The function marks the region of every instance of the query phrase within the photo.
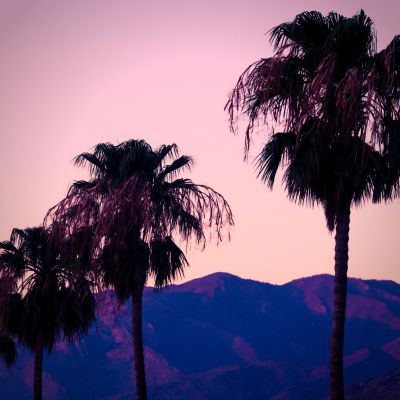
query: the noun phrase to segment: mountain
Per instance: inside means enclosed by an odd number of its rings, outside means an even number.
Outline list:
[[[304,399],[321,399],[329,395],[329,353],[333,303],[333,276],[319,275],[293,281],[284,285],[277,285],[242,279],[226,273],[217,273],[179,285],[173,285],[158,294],[146,287],[143,298],[143,330],[149,398],[178,399]],[[129,399],[134,391],[133,355],[131,336],[131,307],[129,301],[122,309],[117,321],[106,309],[83,341],[75,344],[60,343],[54,353],[44,357],[44,399]],[[350,278],[348,284],[348,297],[344,352],[345,384],[349,385],[377,378],[400,365],[400,285],[390,281],[365,280]],[[0,363],[0,391],[2,399],[28,399],[32,392],[33,355],[19,346],[19,360],[9,371]]]
[[[345,388],[345,396],[346,400],[366,400],[370,399],[377,400],[387,400],[398,399],[400,396],[400,367],[397,367],[386,374],[376,379],[370,379],[364,382],[358,384],[350,385]],[[330,396],[323,400],[331,400]]]

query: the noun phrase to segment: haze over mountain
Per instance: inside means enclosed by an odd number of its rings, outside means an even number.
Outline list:
[[[217,273],[179,285],[174,285],[158,294],[146,287],[143,299],[143,330],[149,398],[178,399],[307,399],[321,399],[329,395],[329,353],[333,303],[333,276],[321,275],[296,280],[281,286],[241,279],[227,273]],[[133,354],[131,336],[131,309],[129,301],[117,323],[109,313],[99,320],[97,330],[94,326],[83,341],[72,345],[60,343],[52,355],[44,357],[44,399],[132,399],[134,388]],[[344,356],[345,386],[380,377],[400,365],[400,285],[390,281],[364,280],[349,278]],[[0,386],[3,399],[23,399],[31,397],[33,380],[33,356],[20,346],[18,362],[8,372],[2,362],[0,366]],[[375,385],[369,381],[370,387],[357,386],[352,389],[358,396]],[[353,397],[358,400],[364,397]]]

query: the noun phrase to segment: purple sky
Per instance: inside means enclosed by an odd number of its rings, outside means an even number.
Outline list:
[[[1,134],[0,163],[2,189],[0,199],[0,240],[8,239],[13,228],[40,225],[47,210],[63,198],[70,181],[87,178],[87,173],[72,166],[71,159],[100,142],[117,143],[131,138],[144,139],[154,147],[163,144],[178,143],[182,153],[196,157],[197,165],[191,177],[195,183],[207,184],[225,196],[232,208],[235,218],[232,240],[219,246],[209,245],[204,252],[193,249],[187,254],[190,264],[185,281],[221,270],[241,277],[281,284],[300,277],[323,273],[333,273],[334,235],[328,234],[322,209],[302,207],[289,202],[278,181],[272,193],[257,180],[252,165],[242,163],[244,134],[235,137],[229,132],[226,114],[223,110],[229,92],[244,69],[259,58],[272,56],[272,48],[265,33],[274,26],[292,19],[302,11],[317,10],[325,14],[333,10],[349,17],[363,8],[376,23],[379,51],[400,31],[397,18],[399,9],[391,0],[374,1],[330,1],[190,0],[149,1],[121,0],[0,0],[0,52],[2,61],[0,79],[0,130]],[[391,205],[366,205],[361,209],[351,211],[349,276],[367,279],[390,279],[400,283],[399,243],[400,206],[397,200]],[[265,139],[261,133],[250,150],[253,157],[258,154]]]

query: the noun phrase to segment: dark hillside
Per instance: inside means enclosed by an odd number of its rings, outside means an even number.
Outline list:
[[[396,400],[400,398],[400,367],[397,367],[386,374],[376,379],[370,379],[361,383],[347,386],[345,389],[346,400]],[[330,396],[323,400],[331,400]]]
[[[333,276],[321,275],[300,279],[281,286],[241,279],[230,274],[218,273],[179,285],[175,285],[158,294],[146,287],[143,302],[143,331],[149,399],[286,399],[320,399],[329,395],[329,356],[333,283]],[[98,331],[93,327],[83,342],[72,345],[61,343],[54,354],[44,357],[44,398],[49,400],[62,399],[122,399],[131,397],[134,385],[133,358],[130,315],[131,309],[129,304],[117,323],[111,315],[106,317]],[[400,296],[400,285],[389,281],[366,281],[350,278],[345,346],[345,384],[354,384],[379,377],[400,365]],[[0,381],[1,399],[25,399],[31,397],[33,355],[20,347],[18,363],[9,371],[0,363]]]

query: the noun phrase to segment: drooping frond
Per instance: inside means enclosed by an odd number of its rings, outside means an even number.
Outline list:
[[[384,152],[388,166],[388,174],[385,195],[387,199],[393,199],[398,197],[400,193],[400,184],[399,180],[400,172],[400,120],[384,120],[383,122],[385,135],[383,144]]]
[[[258,171],[257,177],[261,177],[262,182],[266,183],[269,188],[272,189],[277,171],[282,162],[283,164],[284,162],[283,158],[290,159],[293,150],[296,143],[296,136],[292,133],[279,132],[271,136],[268,143],[264,147],[261,153],[257,157],[255,161],[255,166]]]
[[[15,247],[13,243],[9,241],[0,242],[0,262],[2,274],[6,274],[14,276],[18,279],[20,279],[24,273],[26,264],[23,254]]]
[[[159,290],[175,281],[175,280],[184,276],[184,269],[189,266],[189,264],[182,250],[176,245],[171,237],[167,236],[162,240],[153,240],[150,245],[151,247],[151,256],[150,260],[151,264],[151,273],[154,277],[154,289]]]
[[[15,343],[11,338],[5,335],[0,333],[0,359],[3,358],[6,364],[7,368],[10,368],[15,362],[17,358],[17,351]]]

